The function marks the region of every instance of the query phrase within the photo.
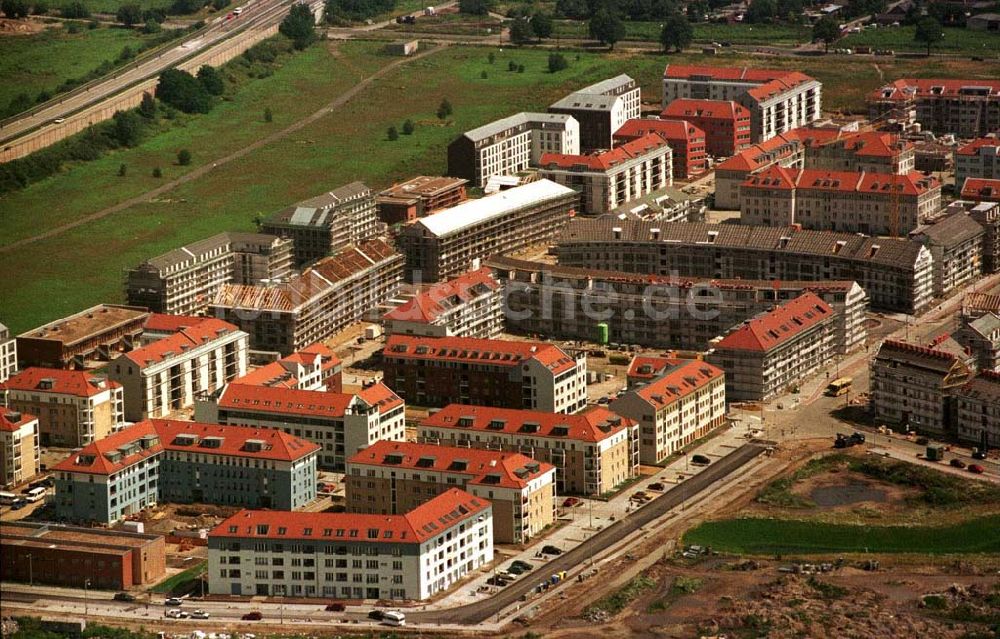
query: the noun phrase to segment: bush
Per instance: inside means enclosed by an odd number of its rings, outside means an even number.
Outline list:
[[[225,8],[231,4],[231,0],[212,0],[212,7],[217,11],[221,10]]]
[[[480,78],[483,79],[487,79],[488,77],[487,71],[486,70],[482,70],[484,71],[481,71]]]
[[[145,21],[147,22],[143,25],[143,32],[147,34],[154,34],[159,33],[162,29],[160,22],[151,17]]]
[[[137,4],[130,3],[120,6],[116,14],[116,19],[127,27],[131,27],[141,22],[143,18],[143,13],[141,7]]]
[[[127,168],[126,164],[122,163],[119,167],[118,174],[119,177],[125,177],[127,174]]]
[[[333,23],[339,20],[363,20],[392,11],[396,5],[396,0],[327,0],[324,9],[324,20],[329,23]]]
[[[80,33],[81,29],[79,23],[72,22],[68,25],[67,29],[67,33],[73,35],[71,34],[76,34]]]
[[[395,126],[390,126],[387,131],[387,139],[390,141],[394,141],[398,139],[399,135]]]
[[[209,94],[218,96],[222,94],[224,90],[224,82],[221,73],[216,69],[208,65],[204,65],[198,70],[197,78],[201,85]]]
[[[292,41],[296,49],[303,49],[313,43],[317,38],[315,30],[315,20],[312,12],[308,5],[302,4],[295,4],[279,26],[279,32]]]
[[[264,121],[268,123],[272,122],[273,118],[273,114],[271,109],[269,107],[265,107],[263,114]]]
[[[437,117],[440,119],[445,119],[453,113],[453,109],[451,103],[445,98],[441,102],[437,111]]]
[[[406,135],[412,135],[415,129],[414,123],[408,118],[404,123],[402,127],[402,133]]]
[[[491,9],[493,4],[493,0],[459,0],[459,9],[460,13],[475,15],[486,15]]]
[[[152,177],[155,178],[162,178],[162,171],[160,167],[155,167],[152,171]]]
[[[90,17],[90,13],[86,5],[81,2],[78,1],[67,4],[60,9],[60,13],[63,18],[72,19],[85,19]]]
[[[568,68],[568,62],[562,54],[558,53],[550,53],[548,60],[548,69],[551,74]]]
[[[179,165],[184,166],[190,165],[192,159],[192,155],[190,151],[186,149],[181,149],[177,154],[177,161]]]
[[[161,74],[156,93],[160,100],[186,113],[207,113],[212,107],[211,96],[197,79],[189,73],[176,69],[168,69]]]
[[[7,18],[14,19],[20,19],[29,15],[30,7],[28,3],[24,0],[2,0],[0,3],[0,11],[2,11]]]

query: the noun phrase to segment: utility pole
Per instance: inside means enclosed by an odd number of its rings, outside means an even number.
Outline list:
[[[85,597],[84,595],[85,603],[85,614],[84,612],[85,619],[89,614],[89,603],[88,590],[91,583],[89,579],[85,579],[84,582]]]
[[[27,556],[29,567],[29,586],[33,587],[33,558],[31,553],[27,553],[26,558]]]

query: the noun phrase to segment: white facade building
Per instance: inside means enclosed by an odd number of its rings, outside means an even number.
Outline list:
[[[493,277],[489,268],[482,268],[419,292],[410,300],[389,312],[383,317],[388,333],[437,337],[459,337],[496,338],[503,331],[504,319],[502,307],[503,291],[501,284]]]
[[[3,382],[16,372],[17,368],[17,357],[16,338],[11,336],[8,328],[4,325],[0,323],[0,382]]]

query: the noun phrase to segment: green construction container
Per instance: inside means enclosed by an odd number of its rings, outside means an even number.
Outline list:
[[[609,340],[609,328],[607,323],[602,322],[597,324],[597,342],[602,345],[608,344]]]

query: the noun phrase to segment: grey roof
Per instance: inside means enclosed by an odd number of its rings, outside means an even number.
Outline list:
[[[234,242],[245,244],[271,245],[277,238],[273,235],[250,233],[224,232],[172,250],[148,260],[143,263],[158,269],[164,269],[202,256],[221,247],[226,246]]]
[[[620,75],[595,83],[577,91],[574,93],[599,94],[604,94],[612,92],[626,85],[635,82],[632,78],[626,74],[620,74]]]
[[[9,336],[9,330],[7,326],[1,323],[0,324],[0,339],[7,339]]]
[[[988,312],[968,324],[969,328],[985,338],[989,339],[992,334],[1000,329],[1000,317],[992,312]]]
[[[634,80],[625,73],[620,75],[601,81],[578,90],[552,104],[550,108],[578,109],[587,110],[607,110],[612,107],[618,96],[615,92],[629,84],[633,84]]]
[[[272,215],[267,221],[304,226],[322,226],[332,223],[335,217],[334,213],[339,205],[346,202],[370,195],[372,190],[358,180],[349,184],[297,203]]]
[[[902,363],[906,365],[933,371],[943,374],[950,372],[957,360],[954,354],[939,350],[906,343],[887,340],[883,342],[876,356],[876,361],[890,361]]]
[[[711,245],[724,248],[757,250],[780,253],[821,255],[883,264],[895,267],[912,268],[924,248],[921,244],[901,238],[869,237],[849,233],[803,230],[787,227],[779,228],[763,226],[675,222],[671,223],[625,220],[603,217],[589,220],[577,219],[566,225],[558,237],[558,245],[600,241],[614,241],[613,229],[621,229],[620,241],[639,242],[661,242],[691,245]],[[659,229],[659,239],[654,241],[652,231]]]
[[[521,112],[505,118],[500,119],[467,132],[463,135],[473,141],[477,141],[488,138],[519,125],[529,125],[535,122],[543,122],[565,124],[572,116],[561,114],[529,112]]]
[[[957,391],[960,396],[977,400],[995,402],[1000,401],[1000,375],[990,371],[986,371],[977,375]]]
[[[984,233],[983,227],[968,215],[964,213],[959,213],[947,217],[938,222],[920,227],[914,231],[914,236],[923,236],[932,244],[948,247],[954,247],[980,236]]]

